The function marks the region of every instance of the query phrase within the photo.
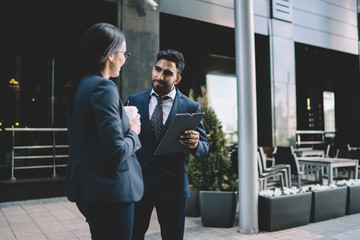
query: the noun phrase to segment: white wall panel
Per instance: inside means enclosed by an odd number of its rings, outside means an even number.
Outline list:
[[[254,14],[269,18],[269,0],[255,0],[253,1],[254,5]]]
[[[188,18],[216,24],[229,27],[234,27],[234,10],[226,6],[216,4],[212,4],[208,2],[196,0],[162,0],[159,4],[159,8],[160,12],[166,13]]]
[[[165,13],[188,18],[234,28],[234,4],[233,0],[159,0],[159,11]],[[268,17],[268,0],[254,0],[254,26],[255,32],[264,35],[268,35],[267,19]]]
[[[292,13],[293,9],[292,4],[293,0],[272,0],[272,4],[271,9],[272,18],[281,20],[283,21],[292,22]]]
[[[357,0],[321,0],[321,1],[329,3],[335,5],[352,10],[353,10],[357,8],[356,4]]]
[[[294,40],[297,42],[335,50],[354,54],[358,54],[358,37],[357,14],[357,7],[356,0],[294,0],[293,5],[293,16]]]
[[[349,53],[358,55],[358,42],[359,41],[341,37],[336,35],[330,35],[330,34],[314,30],[297,26],[295,24],[293,31],[295,41],[298,42],[307,44],[330,49]]]
[[[293,5],[294,9],[297,9],[301,11],[304,11],[318,15],[341,21],[350,24],[357,25],[357,18],[356,7],[352,10],[351,10],[347,8],[341,7],[338,5],[330,4],[327,2],[319,0],[294,0]],[[343,2],[343,0],[342,0],[338,2]],[[303,19],[304,21],[307,19]]]
[[[275,36],[283,38],[291,39],[292,42],[293,40],[293,28],[291,23],[290,23],[275,19],[272,19],[271,24],[271,32],[273,36]]]
[[[261,16],[255,15],[254,16],[254,29],[255,33],[263,35],[269,35],[268,20],[269,19]]]
[[[292,0],[293,8],[292,25],[294,32],[294,41],[321,47],[350,53],[358,55],[357,0]],[[223,26],[234,28],[234,4],[233,0],[158,0],[160,12],[211,23]],[[269,35],[269,1],[271,0],[254,0],[254,28],[256,33],[265,35]],[[273,35],[281,35],[281,32],[277,33],[274,30]]]
[[[293,14],[294,25],[298,25],[300,27],[308,28],[314,30],[318,30],[318,31],[336,35],[352,39],[357,39],[357,26],[340,21],[334,20],[330,18],[317,15],[308,12],[297,10],[299,9],[294,9]]]
[[[232,0],[196,0],[198,1],[207,3],[215,5],[217,5],[225,7],[232,8],[233,10],[234,6],[234,1]]]

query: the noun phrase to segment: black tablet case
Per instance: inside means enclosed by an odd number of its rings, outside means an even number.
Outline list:
[[[205,114],[203,113],[179,113],[181,114],[176,114],[165,133],[158,146],[154,154],[156,156],[172,153],[181,152],[185,150],[185,146],[179,142],[180,138],[179,138],[181,134],[183,134],[185,130],[195,130],[198,126],[200,122]]]

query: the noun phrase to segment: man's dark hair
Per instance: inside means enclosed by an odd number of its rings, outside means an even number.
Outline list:
[[[178,51],[171,49],[166,49],[168,50],[163,50],[158,53],[157,56],[156,62],[157,62],[161,59],[165,59],[175,63],[178,71],[178,75],[182,75],[181,74],[185,66],[185,61],[182,53]]]

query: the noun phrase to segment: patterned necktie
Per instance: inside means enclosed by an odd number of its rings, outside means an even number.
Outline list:
[[[150,124],[152,132],[157,142],[159,139],[159,138],[163,125],[163,111],[162,102],[170,98],[169,96],[163,96],[165,97],[157,96],[156,94],[152,94],[157,98],[157,104],[154,110],[150,120]]]

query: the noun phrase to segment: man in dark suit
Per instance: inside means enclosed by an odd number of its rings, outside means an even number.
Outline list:
[[[142,131],[139,135],[142,147],[137,153],[137,156],[142,168],[144,183],[144,195],[142,199],[135,204],[135,216],[133,234],[133,240],[143,239],[149,225],[152,212],[155,206],[161,230],[161,235],[163,240],[178,240],[183,239],[184,233],[186,199],[190,197],[188,180],[187,175],[188,171],[185,162],[185,152],[178,152],[155,157],[154,152],[162,136],[174,117],[178,113],[195,113],[200,112],[200,104],[190,99],[184,95],[175,87],[181,80],[181,74],[185,65],[182,53],[175,50],[170,49],[168,50],[160,51],[157,56],[156,63],[152,71],[152,89],[136,94],[129,96],[129,104],[137,107],[141,116]],[[179,141],[188,148],[193,155],[198,158],[203,158],[207,156],[209,148],[203,123],[201,122],[196,130],[187,130],[180,136]]]

